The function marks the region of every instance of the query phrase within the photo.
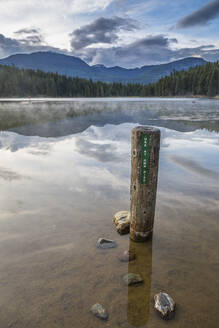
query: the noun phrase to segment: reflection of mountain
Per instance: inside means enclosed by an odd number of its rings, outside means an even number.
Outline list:
[[[168,128],[180,131],[193,131],[199,128],[204,128],[217,131],[219,130],[219,108],[217,100],[198,100],[192,101],[187,99],[185,100],[180,99],[176,100],[171,99],[159,100],[148,99],[144,101],[133,101],[121,100],[109,102],[110,101],[80,101],[58,102],[52,102],[21,104],[15,102],[9,103],[0,103],[0,129],[5,130],[10,129],[15,132],[25,135],[36,135],[44,137],[57,137],[82,132],[92,125],[99,126],[103,126],[106,124],[120,124],[125,122],[136,123],[143,125],[154,125]]]
[[[15,152],[21,149],[24,149],[29,148],[29,151],[33,154],[38,154],[45,155],[50,151],[51,147],[51,143],[54,142],[54,139],[46,139],[36,136],[28,137],[11,132],[2,132],[0,135],[0,149],[10,150],[11,152]]]
[[[136,123],[125,123],[118,125],[107,124],[103,127],[91,126],[83,132],[79,134],[71,134],[67,136],[56,138],[44,138],[36,136],[25,136],[8,131],[0,133],[1,168],[3,168],[3,175],[8,177],[10,172],[15,172],[23,176],[33,167],[28,160],[35,162],[38,158],[41,167],[46,163],[50,163],[54,169],[64,167],[67,160],[73,172],[72,175],[78,174],[78,182],[84,179],[92,186],[92,192],[100,193],[106,183],[111,198],[116,196],[115,190],[124,192],[128,187],[130,179],[130,143],[131,129],[136,126]],[[179,191],[177,188],[180,186],[180,192],[184,192],[192,197],[194,193],[206,193],[205,189],[201,188],[202,184],[214,185],[218,178],[218,160],[216,155],[219,148],[218,133],[201,130],[185,133],[165,128],[161,128],[161,149],[159,179],[165,181],[162,186],[165,191],[164,196],[167,197],[170,188],[172,197],[174,193]],[[14,165],[8,165],[7,160],[4,165],[4,157],[9,158],[11,163],[17,164],[19,158],[24,159],[18,170],[14,170]],[[211,201],[218,199],[218,194],[216,189],[209,194]],[[10,158],[16,158],[13,162]],[[75,167],[79,169],[75,172]]]

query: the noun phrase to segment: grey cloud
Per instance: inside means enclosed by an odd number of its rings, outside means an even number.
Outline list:
[[[53,51],[61,53],[67,53],[67,51],[58,48],[52,47],[44,43],[43,38],[40,34],[38,35],[29,35],[25,38],[20,39],[10,38],[5,37],[3,34],[0,34],[0,58],[19,53],[29,53],[39,51]]]
[[[24,44],[33,45],[38,45],[36,44],[41,45],[43,43],[43,39],[41,35],[32,35],[28,36],[24,39],[19,39],[19,43],[20,42]]]
[[[129,47],[145,47],[152,46],[165,47],[169,46],[170,43],[176,43],[178,42],[177,39],[173,38],[171,39],[163,35],[157,35],[155,36],[148,36],[142,39],[136,41],[130,44]]]
[[[177,43],[177,40],[173,38],[169,38],[164,35],[158,35],[156,36],[149,36],[138,40],[127,45],[108,48],[107,49],[101,48],[86,48],[81,50],[78,55],[91,64],[104,64],[108,66],[112,66],[116,65],[131,68],[147,65],[163,63],[172,61],[192,56],[199,56],[211,61],[219,60],[219,49],[215,48],[214,45],[206,45],[197,47],[174,49],[170,46]]]
[[[213,45],[206,45],[208,46],[203,46],[192,48],[183,48],[176,50],[178,51],[173,51],[173,55],[177,58],[175,59],[182,58],[192,56],[199,56],[209,61],[215,61],[219,59],[219,48],[215,48],[215,46]]]
[[[20,30],[19,30],[14,33],[17,35],[18,35],[18,37],[17,41],[23,44],[30,45],[43,45],[44,43],[44,39],[39,29],[33,28],[31,29],[25,28]]]
[[[143,66],[144,65],[154,63],[158,63],[166,61],[166,58],[171,58],[172,52],[169,45],[177,43],[177,39],[169,38],[164,35],[158,35],[154,36],[148,36],[126,45],[122,46],[107,48],[108,49],[100,48],[94,48],[82,49],[79,55],[83,57],[83,59],[94,64],[100,63],[112,66],[116,64],[120,66],[129,67]]]
[[[213,19],[219,15],[219,0],[214,0],[204,6],[198,10],[187,16],[183,18],[177,23],[177,27],[180,28],[187,28],[199,25],[203,25],[207,23],[209,21]]]
[[[112,18],[107,18],[101,17],[97,19],[93,22],[78,29],[77,29],[70,34],[71,38],[71,43],[72,49],[81,49],[93,44],[100,43],[104,43],[109,44],[118,40],[118,32],[121,30],[131,31],[138,28],[137,23],[135,20],[118,17],[117,16]]]
[[[39,29],[33,28],[23,28],[25,29],[21,29],[19,30],[14,32],[14,34],[19,34],[17,35],[24,34],[38,34],[40,33]]]
[[[6,51],[6,53],[9,48],[12,51],[10,52],[15,52],[19,49],[20,45],[20,43],[15,39],[5,37],[3,34],[0,34],[0,49],[2,52]]]

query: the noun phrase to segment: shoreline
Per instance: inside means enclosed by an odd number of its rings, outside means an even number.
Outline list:
[[[157,100],[192,100],[194,101],[195,99],[202,100],[219,100],[219,94],[215,97],[210,97],[198,95],[194,96],[181,96],[167,97],[169,96],[163,97],[140,97],[136,96],[130,97],[118,97],[120,96],[114,97],[42,97],[35,97],[31,98],[21,97],[6,98],[6,97],[0,98],[0,102],[23,102],[27,103],[40,102],[46,102],[77,101],[92,101],[90,102],[97,101],[99,102],[104,101],[121,101],[125,100],[130,101],[136,101]]]

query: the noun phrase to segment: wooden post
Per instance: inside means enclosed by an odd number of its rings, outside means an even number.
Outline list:
[[[132,129],[132,139],[131,162],[131,185],[130,189],[131,201],[130,211],[131,215],[130,234],[130,238],[134,241],[144,241],[148,239],[153,231],[156,197],[158,174],[159,153],[160,145],[160,130],[156,128],[140,126]]]

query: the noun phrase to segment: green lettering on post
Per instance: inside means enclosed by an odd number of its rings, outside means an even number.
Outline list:
[[[141,184],[148,184],[149,167],[150,153],[150,136],[148,135],[143,135],[142,138],[142,146],[141,163]]]

